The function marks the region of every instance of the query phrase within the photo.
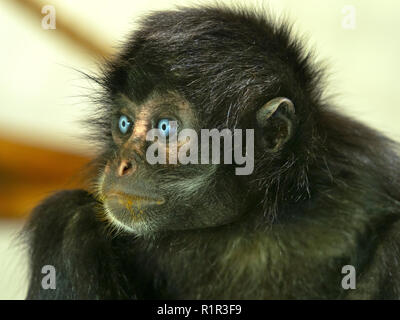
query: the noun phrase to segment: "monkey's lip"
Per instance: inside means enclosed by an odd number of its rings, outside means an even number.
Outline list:
[[[145,195],[130,194],[119,191],[112,191],[106,194],[106,198],[113,198],[117,200],[122,204],[130,206],[137,206],[156,205],[160,205],[164,203],[165,203],[165,199],[162,197],[152,197]]]

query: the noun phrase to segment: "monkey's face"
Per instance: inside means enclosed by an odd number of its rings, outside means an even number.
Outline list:
[[[182,164],[175,158],[184,147],[186,155],[198,150],[197,142],[193,139],[182,141],[177,140],[178,133],[185,129],[199,130],[199,125],[195,112],[187,101],[174,92],[168,92],[163,94],[154,93],[143,103],[139,105],[134,103],[126,96],[121,94],[115,100],[115,110],[111,122],[114,150],[113,155],[108,161],[101,175],[98,192],[103,203],[107,219],[116,227],[141,235],[150,234],[158,231],[191,229],[209,227],[228,223],[236,218],[241,206],[240,191],[234,176],[219,170],[219,164]],[[149,157],[165,155],[166,163],[151,164]],[[153,141],[148,141],[149,131],[156,128],[159,136]],[[150,147],[157,150],[149,153]],[[196,146],[190,145],[196,142]],[[170,124],[175,122],[176,126]]]

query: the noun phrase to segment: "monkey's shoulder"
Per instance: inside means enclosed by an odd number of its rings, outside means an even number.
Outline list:
[[[110,242],[106,232],[106,224],[98,218],[97,213],[101,208],[93,195],[83,190],[69,190],[57,192],[44,200],[33,210],[30,218],[25,227],[23,236],[29,249],[29,254],[31,265],[30,285],[28,293],[28,299],[75,299],[79,297],[85,298],[96,299],[101,295],[108,298],[112,285],[107,282],[104,286],[96,279],[103,279],[104,274],[113,274],[113,270],[102,257],[111,257]],[[52,266],[57,273],[57,290],[44,290],[42,286],[43,266]],[[97,270],[103,270],[103,274],[96,274]],[[81,279],[87,279],[82,284]],[[90,280],[93,275],[94,281]],[[117,295],[113,290],[112,294]]]
[[[88,203],[92,203],[96,201],[92,194],[85,190],[81,189],[74,189],[72,190],[65,190],[59,191],[46,198],[39,206],[43,206],[47,204],[53,206],[65,207],[65,205],[71,205],[78,206],[87,205]]]
[[[89,192],[79,189],[74,190],[65,190],[57,192],[42,201],[38,206],[34,208],[28,221],[25,227],[25,231],[34,235],[34,238],[41,238],[46,236],[49,241],[62,237],[66,230],[72,232],[80,226],[86,224],[86,228],[95,227],[94,225],[98,223],[96,219],[96,208],[98,203],[94,197]]]
[[[57,220],[64,216],[68,216],[73,215],[76,210],[94,208],[97,202],[93,196],[88,192],[79,188],[74,190],[65,190],[57,192],[50,196],[46,198],[36,207],[34,209],[32,213],[32,218],[36,219],[40,219],[42,216],[46,216],[46,219],[51,218],[57,218]]]

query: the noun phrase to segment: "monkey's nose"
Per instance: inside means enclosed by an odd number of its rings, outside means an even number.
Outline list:
[[[123,176],[127,176],[131,175],[134,171],[135,169],[133,164],[132,161],[126,160],[122,160],[117,170],[117,172],[118,176],[122,177]]]

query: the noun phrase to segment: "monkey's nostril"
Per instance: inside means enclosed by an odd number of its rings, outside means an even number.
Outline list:
[[[133,166],[131,161],[123,160],[122,160],[120,164],[117,173],[118,171],[118,176],[123,176],[130,175],[134,170],[133,171]]]

